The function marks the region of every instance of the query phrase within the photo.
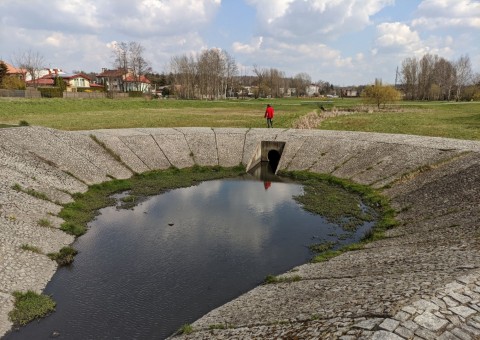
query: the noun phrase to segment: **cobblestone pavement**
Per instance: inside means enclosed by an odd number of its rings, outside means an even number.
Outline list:
[[[193,333],[176,337],[193,339],[480,339],[480,142],[414,136],[315,130],[178,128],[174,129],[137,129],[66,132],[40,127],[0,129],[0,286],[0,336],[12,327],[7,315],[13,307],[12,291],[42,291],[56,270],[56,264],[44,255],[74,241],[58,229],[62,221],[57,215],[63,203],[71,202],[73,193],[86,191],[88,185],[116,178],[126,178],[137,172],[174,166],[210,165],[233,166],[240,162],[247,165],[261,140],[286,142],[279,168],[291,170],[299,169],[331,174],[375,187],[390,199],[400,225],[388,232],[386,238],[369,244],[363,249],[344,253],[326,262],[298,266],[282,276],[301,276],[301,281],[260,286],[211,312],[192,324]],[[41,254],[22,249],[22,244],[39,247]]]

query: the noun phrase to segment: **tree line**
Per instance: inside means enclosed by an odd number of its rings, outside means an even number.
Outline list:
[[[260,68],[255,65],[253,67],[253,76],[241,75],[234,58],[222,49],[213,48],[205,50],[197,55],[180,55],[172,57],[170,63],[170,75],[152,75],[164,84],[173,81],[174,87],[171,91],[179,98],[186,99],[220,99],[233,96],[240,97],[252,96],[257,97],[282,97],[290,90],[294,96],[305,96],[307,86],[312,84],[311,77],[305,73],[300,73],[292,78],[286,77],[284,72],[274,68]],[[315,84],[317,88],[317,94],[326,94],[333,90],[333,85],[327,82],[320,81]]]
[[[169,86],[164,88],[165,94],[172,94],[181,99],[220,99],[228,97],[272,97],[316,95],[343,94],[342,90],[327,82],[321,80],[314,83],[308,73],[299,73],[292,77],[287,77],[283,71],[275,68],[261,68],[254,64],[251,76],[241,73],[233,56],[221,49],[215,48],[204,50],[199,53],[178,55],[171,58],[168,75],[153,73],[150,64],[144,57],[144,48],[139,42],[118,42],[113,49],[113,66],[119,69],[128,70],[136,82],[140,82],[144,75],[154,84],[160,87]],[[480,99],[480,75],[473,72],[470,59],[466,54],[457,60],[451,61],[437,55],[426,54],[419,58],[413,57],[404,59],[397,74],[395,87],[403,93],[403,98],[409,100],[465,100]],[[15,56],[15,65],[29,74],[34,83],[44,62],[43,56],[36,52],[30,50]],[[5,64],[0,65],[0,87],[11,88],[20,86],[18,78],[7,77]],[[366,86],[356,86],[359,94]]]
[[[476,74],[472,71],[472,65],[469,57],[464,55],[455,61],[450,61],[437,55],[427,54],[418,59],[414,57],[403,60],[400,72],[401,80],[400,88],[404,94],[404,98],[410,100],[465,100],[480,99],[480,95],[478,87],[480,86],[480,75]]]

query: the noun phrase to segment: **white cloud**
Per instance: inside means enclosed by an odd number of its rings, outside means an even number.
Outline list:
[[[375,41],[376,47],[380,49],[386,49],[398,51],[398,50],[410,52],[414,52],[421,48],[422,44],[421,40],[417,32],[411,30],[409,26],[402,23],[396,22],[394,23],[382,23],[377,26],[377,37]]]
[[[250,44],[243,44],[239,42],[235,42],[232,44],[233,50],[234,52],[238,53],[251,54],[257,51],[261,48],[263,40],[263,37],[255,37]]]
[[[268,35],[286,40],[297,39],[304,39],[308,38],[317,41],[351,31],[358,31],[371,24],[371,16],[377,13],[386,6],[394,4],[394,0],[338,0],[334,1],[328,0],[313,0],[309,1],[301,0],[250,0],[249,3],[256,7],[261,34]]]
[[[480,2],[472,0],[424,0],[418,7],[418,17],[412,23],[413,26],[417,26],[424,27],[431,30],[444,27],[462,27],[480,29]]]

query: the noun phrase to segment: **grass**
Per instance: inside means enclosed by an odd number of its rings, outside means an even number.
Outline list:
[[[23,188],[20,184],[16,183],[15,183],[11,188],[16,191],[25,193],[33,197],[44,200],[49,201],[51,201],[50,200],[47,195],[41,192],[37,191],[33,189],[27,189]]]
[[[238,100],[216,101],[184,100],[159,100],[147,101],[143,99],[121,99],[117,100],[101,99],[68,100],[60,99],[8,99],[0,98],[0,123],[4,124],[15,125],[21,120],[27,121],[31,125],[39,125],[64,130],[86,130],[106,128],[163,127],[244,127],[249,128],[266,126],[263,117],[267,102],[275,107],[276,112],[275,127],[290,127],[295,120],[312,110],[310,106],[300,105],[300,101],[280,99],[262,100]]]
[[[8,315],[10,320],[17,326],[26,324],[29,322],[38,318],[44,317],[54,311],[56,305],[50,296],[36,293],[32,291],[28,291],[24,293],[17,291],[12,293],[15,299],[14,308]]]
[[[390,133],[445,137],[470,140],[480,140],[480,102],[401,102],[399,105],[389,106],[383,111],[372,113],[359,113],[351,115],[341,116],[330,118],[321,123],[319,127],[323,129]]]
[[[280,277],[272,275],[267,275],[263,283],[266,284],[272,284],[288,282],[297,282],[301,280],[301,276],[297,275],[296,275],[289,277]]]
[[[22,244],[21,247],[22,250],[29,251],[39,254],[42,254],[42,252],[39,247],[28,245],[30,244]]]
[[[369,203],[370,209],[362,208],[362,199],[372,192],[365,186],[359,185],[349,181],[339,179],[329,175],[321,174],[315,174],[304,171],[284,172],[280,171],[279,174],[301,182],[304,186],[304,194],[299,196],[295,196],[294,199],[301,204],[305,210],[320,215],[325,218],[328,222],[337,224],[347,231],[354,231],[359,226],[366,222],[374,220],[373,204]]]
[[[53,226],[51,221],[45,218],[41,219],[36,223],[39,225],[39,226],[48,228],[52,228]]]
[[[334,177],[330,175],[322,174],[310,173],[306,171],[296,171],[288,172],[282,171],[280,174],[291,178],[298,182],[304,184],[305,195],[295,198],[303,204],[304,209],[321,215],[328,214],[325,217],[335,221],[339,219],[343,214],[352,216],[360,222],[370,219],[373,215],[364,213],[358,206],[358,202],[362,202],[373,210],[374,210],[377,217],[377,221],[372,229],[367,232],[359,243],[351,244],[338,249],[334,249],[334,244],[328,243],[312,245],[311,250],[317,253],[310,262],[314,263],[326,261],[347,251],[355,251],[363,248],[365,244],[385,237],[385,232],[398,224],[395,218],[396,213],[394,209],[390,207],[389,200],[377,191],[369,186],[363,185],[347,180]],[[325,183],[338,187],[351,195],[350,199],[342,193],[342,199],[337,199],[333,198],[333,203],[330,202],[332,194],[325,193]],[[352,219],[347,223],[351,225]],[[329,207],[326,210],[324,206]],[[339,191],[331,191],[334,193]]]
[[[74,260],[74,256],[79,252],[73,248],[69,246],[68,246],[61,248],[59,252],[55,253],[51,253],[47,254],[48,257],[53,260],[57,262],[59,266],[65,266],[71,264]]]
[[[0,126],[18,126],[19,121],[27,122],[31,125],[45,126],[63,130],[86,130],[106,128],[161,127],[223,127],[252,128],[265,127],[263,116],[266,104],[270,103],[274,106],[276,114],[274,120],[276,128],[290,128],[309,113],[315,110],[320,113],[320,103],[329,111],[334,108],[340,111],[354,111],[356,106],[363,105],[360,99],[337,99],[326,101],[316,98],[254,99],[215,101],[185,100],[167,100],[121,99],[117,100],[103,99],[85,99],[79,100],[57,99],[22,99],[0,98]],[[382,111],[371,113],[358,113],[328,118],[319,125],[320,129],[393,133],[445,137],[473,140],[480,140],[480,102],[402,102],[388,106]]]
[[[177,335],[186,334],[191,334],[193,331],[193,327],[189,324],[185,324],[181,326],[175,334]]]

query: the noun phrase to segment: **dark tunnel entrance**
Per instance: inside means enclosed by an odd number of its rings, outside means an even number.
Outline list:
[[[280,161],[281,155],[277,150],[276,150],[273,149],[268,152],[268,160],[269,166],[270,166],[273,173],[275,173],[277,169],[278,165]]]

